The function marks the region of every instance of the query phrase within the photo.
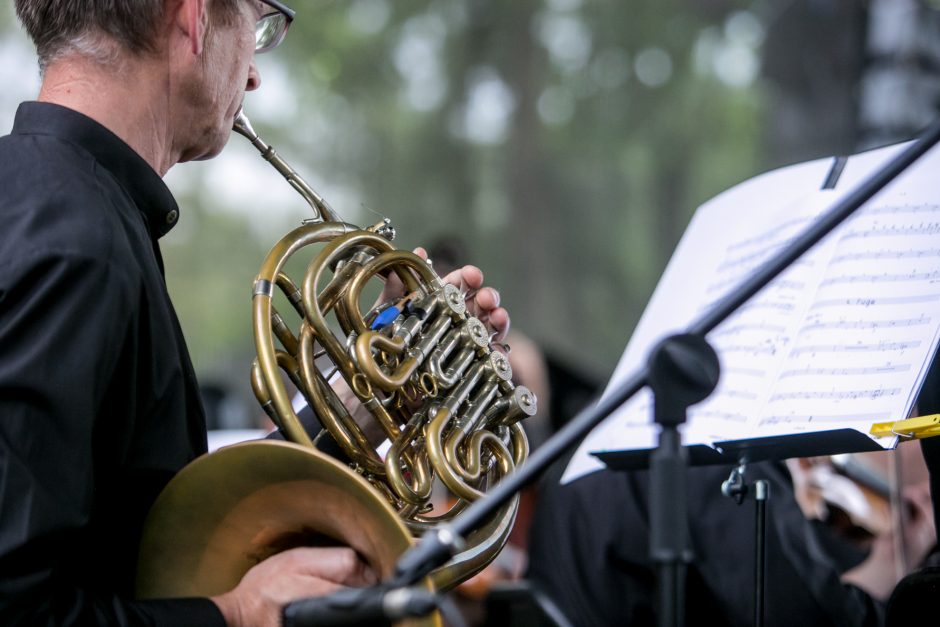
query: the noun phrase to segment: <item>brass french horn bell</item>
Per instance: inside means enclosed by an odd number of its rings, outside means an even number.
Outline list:
[[[137,590],[142,598],[215,595],[233,588],[253,564],[290,547],[331,543],[352,546],[382,577],[390,577],[397,557],[409,547],[413,537],[454,517],[527,458],[528,445],[520,420],[536,413],[536,397],[524,386],[514,386],[508,357],[491,346],[488,328],[466,310],[464,293],[442,281],[423,258],[391,246],[395,233],[387,220],[363,229],[345,222],[253,129],[241,111],[234,126],[310,205],[316,215],[278,241],[267,256],[253,285],[253,323],[257,356],[250,381],[261,405],[288,440],[242,443],[201,457],[182,470],[158,498],[148,518],[141,548]],[[478,572],[494,559],[508,538],[518,507],[517,497],[466,538],[465,549],[431,575],[427,585],[446,590]],[[369,282],[383,282],[394,273],[404,285],[404,295],[362,311],[363,292]],[[285,379],[302,395],[325,428],[312,441],[295,413]],[[315,251],[299,283],[287,276],[285,266],[299,251]],[[337,460],[323,454],[313,443],[331,437],[347,459]],[[290,329],[289,317],[298,319],[296,331]]]

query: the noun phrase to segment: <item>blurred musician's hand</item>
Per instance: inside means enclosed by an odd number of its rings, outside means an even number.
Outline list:
[[[906,511],[902,531],[900,544],[896,539],[897,529],[875,536],[869,556],[858,566],[846,572],[842,577],[843,582],[852,584],[860,588],[875,598],[883,601],[887,600],[901,578],[920,566],[937,541],[937,533],[934,524],[929,488],[927,481],[905,486],[902,496]],[[896,551],[899,543],[904,549],[904,573],[897,565]]]

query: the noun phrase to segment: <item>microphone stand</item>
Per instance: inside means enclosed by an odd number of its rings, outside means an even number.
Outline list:
[[[676,427],[684,421],[686,407],[707,397],[717,383],[718,371],[713,349],[707,343],[704,336],[725,320],[799,258],[940,141],[940,119],[915,142],[840,200],[786,247],[691,325],[685,334],[669,337],[655,347],[647,364],[611,390],[597,404],[582,411],[541,446],[524,463],[452,521],[429,531],[399,558],[392,580],[372,588],[365,588],[297,601],[284,607],[283,627],[324,627],[328,625],[378,624],[431,611],[433,604],[414,601],[412,593],[420,595],[414,585],[461,550],[464,536],[480,525],[515,494],[537,479],[544,471],[604,419],[648,384],[655,394],[654,419],[662,425],[658,448],[651,458],[651,490],[650,527],[654,532],[652,555],[660,570],[660,626],[681,624],[683,604],[680,565],[690,559],[685,516],[684,456]],[[413,601],[415,613],[407,613],[409,603],[391,603],[392,594]],[[683,501],[673,508],[663,505],[666,500]],[[678,392],[680,398],[668,397]]]

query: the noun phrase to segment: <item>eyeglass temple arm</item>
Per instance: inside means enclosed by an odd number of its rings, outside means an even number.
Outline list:
[[[280,12],[284,14],[287,18],[289,22],[293,20],[297,12],[278,0],[260,0],[264,3],[270,6]]]

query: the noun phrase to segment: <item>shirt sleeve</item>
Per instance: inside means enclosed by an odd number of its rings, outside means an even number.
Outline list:
[[[154,626],[225,625],[219,610],[207,599],[136,601],[122,597],[95,576],[94,551],[122,550],[102,542],[91,529],[96,510],[96,418],[119,365],[129,321],[133,286],[124,272],[99,259],[34,251],[29,257],[0,262],[0,625],[150,625]]]

